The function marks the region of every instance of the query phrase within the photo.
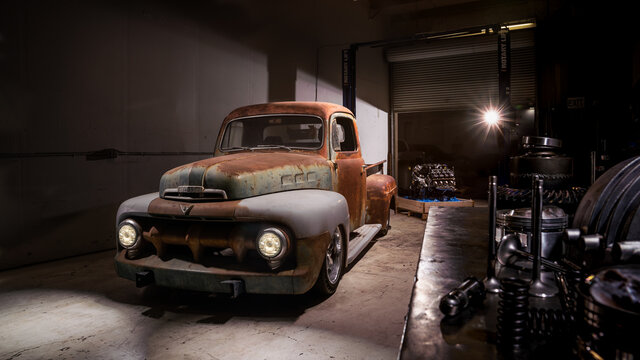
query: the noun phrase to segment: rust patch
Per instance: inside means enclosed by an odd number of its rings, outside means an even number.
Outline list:
[[[296,166],[302,173],[304,168],[316,166],[328,166],[325,158],[317,155],[294,153],[273,152],[261,153],[251,154],[254,156],[248,156],[236,158],[232,161],[220,161],[215,163],[216,170],[227,175],[236,176],[241,174],[274,169],[286,166]],[[224,159],[234,155],[226,155],[213,159]]]
[[[156,215],[162,215],[183,216],[188,215],[183,212],[184,208],[190,207],[189,216],[197,217],[218,218],[233,218],[236,209],[240,201],[240,200],[216,202],[197,203],[173,201],[157,198],[150,203],[148,209],[149,214]]]
[[[212,157],[176,167],[164,173],[169,175],[176,173],[182,170],[186,170],[190,168],[197,167],[207,168],[214,165],[228,161],[238,160],[255,156],[255,153],[238,153],[234,154],[230,154],[225,156]]]
[[[365,185],[366,179],[366,175],[363,167],[364,161],[356,151],[352,153],[338,153],[336,158],[338,181],[337,191],[345,197],[348,203],[350,219],[350,227],[353,231],[365,223],[365,208],[366,190]]]
[[[271,103],[249,105],[236,109],[229,114],[225,120],[225,124],[229,120],[234,118],[267,114],[309,114],[318,116],[324,119],[328,119],[333,113],[339,112],[353,115],[351,111],[345,107],[337,104],[321,102],[275,102]]]
[[[397,193],[397,186],[393,177],[381,174],[375,174],[368,177],[366,181],[367,191],[367,199],[366,222],[368,224],[381,224],[385,230],[388,224],[389,211],[393,198]]]
[[[228,247],[232,249],[238,263],[242,263],[246,255],[246,250],[255,249],[255,236],[246,236],[242,231],[242,225],[234,226],[206,226],[197,223],[186,226],[173,226],[166,224],[159,224],[152,226],[150,230],[143,232],[143,238],[155,247],[157,255],[162,258],[166,254],[166,245],[180,245],[187,246],[191,251],[195,263],[200,263],[203,253],[205,247],[224,249]]]
[[[293,294],[299,294],[304,293],[311,289],[317,280],[325,255],[328,245],[331,240],[331,236],[327,231],[322,234],[308,238],[300,239],[296,242],[296,257],[298,265],[294,272],[293,283]],[[344,250],[346,255],[346,248]]]

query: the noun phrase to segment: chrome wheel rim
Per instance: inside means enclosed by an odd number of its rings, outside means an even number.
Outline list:
[[[343,255],[342,236],[340,231],[337,227],[333,234],[332,239],[327,249],[325,262],[326,264],[327,278],[331,284],[336,284],[338,281],[343,261]]]

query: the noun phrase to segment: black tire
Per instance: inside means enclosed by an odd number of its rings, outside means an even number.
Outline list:
[[[313,289],[314,292],[323,296],[328,296],[335,293],[346,266],[346,247],[343,232],[337,227],[332,235],[331,241],[326,251],[321,269]]]
[[[383,237],[387,235],[388,231],[388,229],[384,228],[382,229],[378,232],[377,237]]]
[[[389,206],[388,213],[387,222],[386,227],[384,227],[378,232],[377,237],[384,237],[386,234],[387,236],[388,230],[391,228],[390,223],[391,209]]]

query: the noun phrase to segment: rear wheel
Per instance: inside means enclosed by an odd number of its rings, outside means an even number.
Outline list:
[[[332,234],[332,238],[326,250],[322,267],[314,288],[315,291],[323,295],[330,295],[335,292],[344,271],[345,257],[345,250],[344,237],[338,226]]]
[[[390,224],[391,208],[390,206],[387,212],[387,217],[386,226],[385,226],[378,232],[377,236],[380,237],[387,235],[388,231],[391,227]]]

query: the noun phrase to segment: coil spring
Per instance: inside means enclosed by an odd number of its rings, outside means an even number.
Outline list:
[[[497,345],[504,351],[510,353],[519,353],[528,350],[529,342],[529,327],[528,296],[529,284],[522,280],[511,278],[501,279],[501,288],[497,322]]]
[[[539,339],[547,339],[567,336],[571,333],[572,325],[575,321],[574,316],[570,314],[566,314],[561,310],[531,308],[528,312],[530,335]]]

